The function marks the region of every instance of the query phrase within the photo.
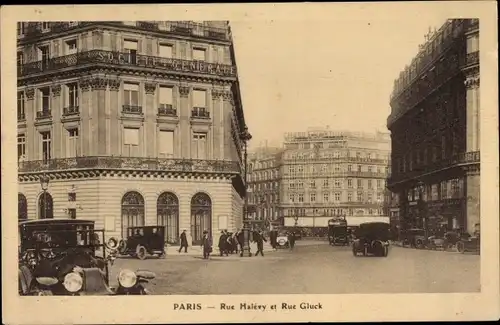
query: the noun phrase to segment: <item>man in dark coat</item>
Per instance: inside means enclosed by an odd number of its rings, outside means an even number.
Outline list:
[[[226,255],[227,256],[228,256],[227,247],[227,236],[225,232],[226,231],[222,231],[220,236],[219,238],[218,249],[219,247],[220,256]]]
[[[243,230],[240,229],[238,232],[236,237],[237,239],[238,244],[240,248],[239,247],[240,252],[240,256],[243,257],[244,239],[244,234]]]
[[[295,233],[292,231],[288,233],[288,239],[291,251],[292,250],[293,250],[295,243]]]
[[[270,242],[273,249],[276,249],[277,243],[277,231],[275,230],[271,230],[270,233]]]
[[[186,254],[187,253],[188,243],[187,239],[186,230],[183,230],[183,231],[180,236],[180,243],[179,254],[181,251],[183,247]]]
[[[205,259],[209,259],[210,254],[212,251],[212,244],[211,239],[208,234],[208,231],[205,230],[203,233],[202,244],[201,246],[203,247],[203,258]]]
[[[261,256],[264,256],[263,251],[263,242],[265,241],[267,242],[262,231],[258,231],[260,232],[254,232],[254,240],[257,244],[257,251],[255,254],[256,257],[259,253],[260,251]]]

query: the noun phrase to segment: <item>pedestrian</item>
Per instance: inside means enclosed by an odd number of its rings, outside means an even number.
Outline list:
[[[227,236],[225,232],[226,231],[222,231],[220,236],[219,238],[218,249],[219,247],[220,256],[226,255],[227,256],[228,256],[227,249]]]
[[[270,242],[273,249],[276,250],[277,242],[277,231],[273,229],[272,231],[271,229],[270,236]]]
[[[203,230],[202,245],[201,245],[203,248],[203,258],[205,259],[209,259],[210,254],[212,251],[212,246],[211,239],[208,233],[209,232],[205,230],[204,232]]]
[[[241,230],[239,230],[237,237],[238,244],[240,248],[240,257],[243,257],[244,239],[244,232]]]
[[[291,251],[292,250],[294,249],[295,241],[295,235],[293,231],[292,231],[288,233],[288,239]]]
[[[260,251],[261,256],[264,256],[263,251],[263,243],[264,241],[267,242],[262,231],[260,230],[259,232],[255,232],[254,235],[254,240],[257,244],[257,251],[255,255],[256,257],[259,253]]]
[[[188,243],[187,239],[186,230],[183,230],[183,231],[180,236],[180,244],[179,253],[181,252],[182,248],[184,248],[184,252],[187,253]]]

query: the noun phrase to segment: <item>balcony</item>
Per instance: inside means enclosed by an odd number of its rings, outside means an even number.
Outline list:
[[[384,173],[373,172],[361,171],[347,171],[346,173],[347,177],[369,178],[386,178],[387,175]]]
[[[463,67],[468,67],[476,65],[480,64],[479,63],[479,51],[475,51],[467,54],[466,59],[465,66]]]
[[[63,116],[72,116],[79,115],[79,106],[70,106],[68,107],[64,107],[63,110]]]
[[[168,104],[162,104],[158,109],[158,116],[162,116],[177,117],[177,111],[172,105]]]
[[[128,105],[123,105],[122,108],[122,113],[134,115],[143,115],[143,113],[142,106]]]
[[[52,118],[51,111],[50,109],[44,109],[41,111],[37,111],[36,114],[36,119],[39,120],[46,119],[50,119]]]
[[[191,172],[208,173],[217,173],[242,174],[238,162],[225,160],[207,160],[185,159],[161,158],[118,157],[102,156],[89,157],[81,157],[54,159],[48,160],[24,161],[18,163],[18,170],[20,174],[25,173],[31,173],[86,169],[103,169],[145,171]]]
[[[191,114],[191,118],[202,119],[210,119],[210,112],[206,111],[206,108],[200,107],[194,107]]]
[[[108,67],[112,66],[116,68],[138,68],[142,69],[149,68],[167,72],[188,73],[194,73],[214,76],[235,78],[237,74],[235,66],[216,63],[209,63],[200,61],[166,58],[142,55],[136,55],[132,59],[129,53],[101,50],[90,50],[59,57],[55,57],[48,60],[32,62],[18,66],[18,77],[25,77],[38,74],[52,72],[67,68],[90,67],[94,67],[100,65]]]
[[[388,180],[388,185],[393,185],[401,182],[408,181],[421,176],[439,172],[453,167],[467,165],[476,164],[480,164],[480,151],[475,151],[473,152],[466,152],[458,154],[450,158],[431,163],[427,165],[421,166],[417,166],[414,170],[410,171],[397,173],[396,171],[393,171]]]

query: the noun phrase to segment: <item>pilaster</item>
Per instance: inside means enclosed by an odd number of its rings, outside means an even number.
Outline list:
[[[224,109],[222,99],[223,91],[216,89],[212,89],[212,110],[213,119],[212,117],[213,129],[213,159],[224,159],[224,146],[225,142],[224,135],[225,130],[224,123]]]
[[[157,83],[145,83],[145,87],[146,101],[143,111],[145,115],[145,134],[146,152],[146,156],[151,157],[157,157],[156,132],[156,122],[157,110],[155,98],[155,92],[157,88]]]
[[[232,121],[231,117],[232,111],[232,95],[230,91],[224,91],[222,94],[223,101],[222,104],[222,108],[223,116],[222,116],[224,128],[223,138],[224,144],[223,159],[232,159],[231,145],[232,141],[231,126]]]
[[[66,137],[61,122],[62,111],[61,98],[61,85],[53,85],[51,88],[52,97],[51,95],[51,109],[53,125],[53,149],[52,147],[54,157],[66,157],[65,143]]]
[[[479,75],[471,75],[466,78],[465,82],[466,90],[466,134],[467,138],[466,145],[467,151],[480,151],[480,114],[479,89],[480,79]]]
[[[185,86],[179,86],[179,106],[178,112],[180,121],[181,153],[181,158],[190,158],[191,156],[190,150],[191,138],[190,120],[191,108],[190,104],[189,99],[190,88]]]
[[[95,151],[97,156],[102,156],[107,155],[106,134],[106,120],[110,118],[109,113],[106,112],[106,92],[108,83],[108,79],[100,77],[96,77],[92,79],[92,97],[95,101],[96,105],[95,106],[97,121],[94,121],[93,124],[97,129],[97,138]]]
[[[121,84],[121,80],[117,79],[108,79],[109,95],[109,113],[110,117],[109,130],[107,130],[109,139],[109,154],[117,156],[121,153],[119,141],[119,137],[121,131],[119,123],[120,110],[119,101],[119,92]]]
[[[29,88],[25,90],[26,100],[25,104],[26,124],[26,155],[27,160],[37,160],[39,156],[35,156],[35,147],[38,142],[36,135],[36,130],[34,126],[35,114],[36,110],[35,103],[35,88]]]
[[[90,155],[91,150],[90,149],[91,143],[93,140],[93,136],[91,130],[92,109],[91,88],[91,80],[87,78],[81,78],[79,82],[81,92],[80,107],[80,113],[82,121],[81,124],[81,147],[82,155],[86,156]]]

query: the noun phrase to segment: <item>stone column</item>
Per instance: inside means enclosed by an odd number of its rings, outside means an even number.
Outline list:
[[[107,79],[100,77],[96,77],[92,79],[93,97],[96,103],[95,108],[97,120],[93,124],[97,131],[97,138],[96,144],[97,148],[94,149],[95,155],[99,156],[103,156],[107,155],[106,136],[106,120],[110,118],[106,111],[106,92],[108,83]]]
[[[119,156],[121,152],[119,138],[121,130],[119,122],[119,117],[121,113],[121,108],[119,104],[119,92],[121,84],[121,80],[117,78],[108,80],[109,92],[109,114],[110,118],[109,125],[109,130],[107,130],[109,139],[109,155]]]
[[[185,158],[191,158],[190,146],[191,142],[191,129],[190,125],[191,107],[189,99],[190,88],[185,86],[179,86],[179,100],[178,111],[180,123],[181,150],[180,157]]]
[[[35,146],[39,142],[37,137],[36,130],[34,126],[34,122],[36,117],[36,112],[37,110],[35,106],[36,102],[34,99],[35,97],[35,88],[28,88],[25,90],[26,100],[25,106],[26,122],[26,152],[27,160],[35,160],[39,159]]]
[[[225,129],[224,124],[224,109],[222,100],[221,100],[223,92],[220,90],[212,89],[212,115],[213,123],[212,121],[213,129],[213,159],[224,159],[224,143],[225,145],[224,132]]]
[[[222,117],[224,126],[222,135],[223,135],[224,148],[223,155],[223,159],[227,159],[232,160],[234,159],[233,154],[231,151],[233,138],[232,140],[231,127],[233,110],[232,99],[232,95],[231,91],[224,91],[222,95],[223,99]]]
[[[93,140],[91,129],[92,108],[91,91],[91,80],[87,78],[79,79],[79,83],[81,94],[80,105],[79,109],[81,118],[81,146],[81,156],[90,156],[90,145]]]
[[[61,85],[52,85],[51,88],[52,95],[51,104],[51,111],[53,123],[53,140],[54,146],[53,150],[54,158],[62,158],[66,157],[66,142],[67,136],[64,131],[65,131],[61,123],[61,119],[63,108],[61,104]]]
[[[466,147],[468,152],[473,151],[480,151],[480,126],[479,113],[480,109],[479,102],[479,88],[480,80],[479,75],[474,75],[472,76],[467,76],[465,81],[466,91],[466,129],[467,143]]]
[[[145,118],[145,134],[146,152],[147,157],[157,157],[157,149],[156,124],[157,110],[155,98],[155,92],[157,87],[157,83],[145,83],[146,105],[143,109],[143,111]]]

